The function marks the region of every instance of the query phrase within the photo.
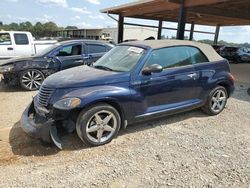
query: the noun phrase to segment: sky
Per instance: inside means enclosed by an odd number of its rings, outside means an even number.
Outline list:
[[[4,24],[8,24],[12,22],[16,22],[18,23],[28,21],[35,23],[39,21],[45,23],[43,22],[53,21],[59,26],[65,27],[69,25],[72,26],[76,26],[79,28],[93,28],[114,27],[118,24],[106,15],[101,13],[100,14],[100,10],[106,8],[132,2],[135,0],[0,0],[0,19]],[[250,26],[242,26],[238,27],[222,27],[220,33],[219,40],[224,40],[229,42],[242,43],[246,42],[250,43]],[[137,23],[141,23],[151,25],[155,25],[159,24],[155,21],[150,21],[127,18],[125,22]],[[209,39],[213,40],[213,35],[206,34],[202,34],[194,33],[194,40]],[[195,30],[215,32],[215,27],[204,26],[196,25]],[[166,36],[170,37],[176,35],[175,31],[164,30],[163,33]],[[163,26],[168,27],[176,28],[178,24],[169,22],[164,22]],[[189,29],[191,25],[187,24],[186,28]],[[190,35],[186,32],[186,36]]]

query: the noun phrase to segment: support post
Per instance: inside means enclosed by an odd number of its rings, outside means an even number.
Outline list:
[[[184,0],[182,0],[182,3],[180,7],[178,22],[178,27],[177,34],[176,38],[180,40],[184,40],[185,34],[186,17],[186,8],[184,4]]]
[[[123,41],[124,27],[124,17],[121,15],[119,15],[118,26],[118,43],[122,43]]]
[[[193,39],[194,28],[195,26],[194,22],[191,23],[190,33],[189,40],[192,41]]]
[[[162,35],[162,25],[163,21],[161,20],[159,20],[158,30],[158,34],[157,39],[160,40]]]
[[[216,28],[214,40],[214,43],[215,45],[218,44],[219,35],[220,29],[220,25],[217,25]]]

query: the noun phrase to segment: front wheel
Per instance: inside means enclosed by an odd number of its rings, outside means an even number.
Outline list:
[[[217,86],[216,88],[211,91],[208,98],[206,103],[202,108],[203,111],[209,115],[216,115],[222,112],[224,109],[226,105],[228,96],[227,92],[225,88],[221,86]]]
[[[40,87],[45,78],[42,72],[38,70],[34,69],[30,70],[27,70],[20,73],[19,78],[19,82],[21,87],[26,90],[31,91],[38,90]]]
[[[116,109],[110,105],[109,105],[105,103],[100,103],[98,104],[90,107],[82,111],[79,115],[77,120],[76,127],[77,133],[80,139],[86,144],[92,146],[98,146],[106,144],[110,142],[115,137],[116,137],[120,129],[121,125],[121,120],[120,115]]]

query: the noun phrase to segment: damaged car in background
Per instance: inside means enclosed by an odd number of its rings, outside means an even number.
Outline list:
[[[149,121],[155,118],[190,110],[200,108],[209,115],[216,115],[223,111],[229,98],[234,90],[234,78],[230,72],[228,61],[217,54],[211,46],[204,44],[189,41],[167,40],[155,41],[139,41],[119,44],[101,58],[96,62],[90,66],[82,66],[62,71],[48,77],[43,83],[38,93],[24,112],[21,119],[21,126],[23,130],[31,136],[46,142],[51,142],[61,149],[63,148],[63,144],[58,134],[58,130],[65,130],[69,132],[76,132],[80,139],[86,144],[92,146],[98,146],[109,143],[112,139],[116,137],[121,128],[126,128],[127,125],[142,121]]]
[[[23,89],[31,91],[39,89],[45,78],[54,73],[63,70],[77,66],[83,65],[90,64],[96,61],[108,51],[113,48],[113,45],[99,41],[83,40],[73,40],[71,41],[61,42],[47,48],[34,56],[27,57],[21,58],[14,58],[4,61],[0,63],[0,71],[1,79],[5,84],[10,85],[20,85]]]

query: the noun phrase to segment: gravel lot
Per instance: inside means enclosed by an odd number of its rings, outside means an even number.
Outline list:
[[[238,83],[234,96],[228,102],[227,108],[219,116],[209,117],[198,110],[188,112],[141,124],[130,126],[125,130],[121,131],[118,138],[108,145],[92,148],[88,148],[82,144],[75,134],[64,137],[63,141],[68,143],[63,151],[41,145],[38,141],[30,138],[21,131],[19,121],[22,112],[36,92],[25,92],[0,86],[0,107],[1,111],[0,120],[0,187],[100,187],[224,187],[249,187],[250,182],[250,97],[245,91],[250,86],[245,83]]]

